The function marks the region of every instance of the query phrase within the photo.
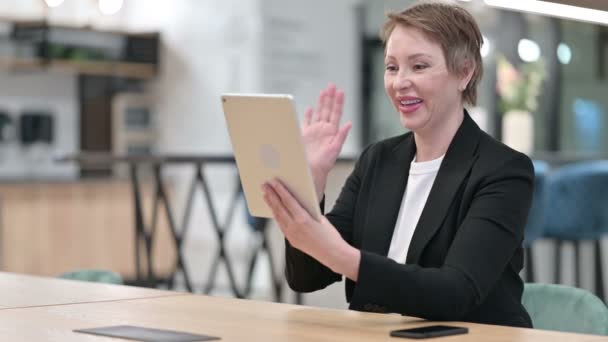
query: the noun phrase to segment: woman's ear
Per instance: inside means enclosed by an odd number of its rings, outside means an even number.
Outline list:
[[[463,92],[467,87],[474,73],[476,66],[473,60],[469,58],[465,58],[461,69],[461,76],[459,85],[458,89]]]

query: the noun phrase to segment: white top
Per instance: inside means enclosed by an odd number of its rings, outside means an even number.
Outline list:
[[[416,156],[410,165],[409,176],[398,216],[392,238],[388,254],[388,257],[399,263],[405,263],[410,243],[416,227],[439,169],[444,156],[439,157],[441,158],[425,162],[416,162]]]

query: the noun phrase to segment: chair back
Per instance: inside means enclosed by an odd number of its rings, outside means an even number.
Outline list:
[[[112,271],[106,270],[89,269],[85,270],[77,270],[64,273],[58,276],[59,278],[66,279],[93,282],[112,284],[122,285],[123,281],[122,277],[118,274]]]
[[[530,315],[534,328],[538,329],[587,334],[608,335],[608,307],[596,296],[585,290],[563,285],[532,283],[526,283],[523,291],[522,303]]]
[[[544,222],[543,231],[546,236],[567,240],[580,240],[587,239],[591,240],[599,238],[608,231],[608,161],[593,161],[579,163],[561,167],[552,172],[547,178],[545,198],[545,207],[543,211]]]

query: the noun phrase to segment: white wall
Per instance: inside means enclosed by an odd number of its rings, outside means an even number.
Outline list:
[[[397,11],[402,10],[414,3],[414,0],[373,0],[371,1],[366,1],[365,4],[366,11],[365,12],[365,35],[372,37],[378,37],[381,28],[386,19],[386,13],[390,11]]]
[[[210,1],[178,0],[174,1],[131,1],[128,8],[129,12],[128,26],[132,29],[158,29],[161,33],[161,73],[151,90],[156,96],[162,124],[161,131],[161,149],[167,152],[218,154],[230,153],[231,149],[225,126],[219,95],[237,89],[248,91],[259,90],[257,52],[259,9],[256,1]]]
[[[0,15],[3,17],[31,19],[32,18],[39,18],[43,15],[45,7],[43,5],[43,1],[37,0],[0,0]]]
[[[298,112],[302,115],[307,107],[316,105],[319,91],[332,82],[346,92],[343,122],[352,121],[353,125],[343,149],[343,155],[357,156],[360,148],[360,81],[361,67],[360,40],[357,13],[357,1],[350,0],[328,1],[318,0],[301,2],[297,1],[266,0],[262,2],[263,28],[263,91],[268,92],[291,93],[295,95]]]
[[[288,2],[272,0],[226,1],[205,1],[179,0],[174,2],[134,0],[129,2],[127,24],[130,29],[160,29],[162,36],[162,73],[153,88],[163,121],[162,145],[167,152],[230,153],[231,147],[226,130],[219,97],[224,92],[289,92],[294,94],[301,114],[306,105],[314,105],[319,91],[331,81],[346,89],[345,118],[358,123],[359,109],[360,64],[355,7],[357,2],[352,0],[299,2]],[[273,24],[278,19],[300,26],[293,32],[278,32]],[[352,154],[358,152],[358,136],[355,128],[349,138],[345,152]],[[302,56],[313,58],[310,64],[295,64],[293,60]],[[277,35],[287,36],[294,39],[281,46]],[[275,53],[279,49],[286,55],[280,56]],[[279,70],[279,66],[288,67],[289,71]]]

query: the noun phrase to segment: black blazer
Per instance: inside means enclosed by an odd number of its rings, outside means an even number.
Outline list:
[[[409,133],[373,144],[364,150],[342,189],[333,209],[326,216],[350,245],[362,250],[357,283],[347,279],[345,287],[350,309],[375,312],[391,312],[433,320],[452,320],[525,327],[532,327],[531,319],[521,303],[523,283],[518,274],[523,266],[523,236],[533,190],[533,165],[528,157],[507,147],[483,132],[465,112],[465,117],[446,153],[412,238],[405,265],[386,258],[406,185],[410,165],[416,150],[413,134]],[[323,288],[343,278],[286,242],[286,277],[291,288],[296,291],[309,292]]]

